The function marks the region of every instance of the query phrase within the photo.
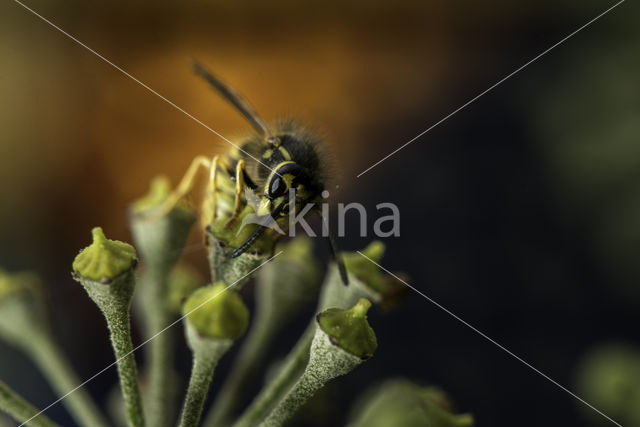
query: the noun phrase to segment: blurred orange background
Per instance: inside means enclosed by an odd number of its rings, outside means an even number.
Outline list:
[[[639,342],[631,327],[637,319],[640,241],[640,221],[635,213],[640,205],[640,167],[636,147],[640,129],[630,126],[617,134],[621,109],[637,124],[639,86],[637,5],[625,4],[509,80],[359,180],[356,175],[612,5],[601,2],[422,2],[413,0],[334,2],[255,1],[55,2],[31,0],[26,5],[222,135],[239,143],[250,129],[245,121],[191,72],[195,58],[248,98],[267,122],[283,117],[297,118],[323,135],[332,158],[338,201],[397,202],[402,210],[403,238],[390,242],[388,265],[393,270],[405,269],[418,285],[501,337],[506,346],[521,350],[569,385],[574,365],[590,346],[608,338]],[[129,241],[126,206],[146,192],[151,178],[164,173],[176,184],[195,155],[222,153],[230,148],[224,141],[15,2],[0,3],[0,265],[10,270],[35,269],[47,279],[57,332],[82,378],[112,360],[100,316],[68,274],[76,252],[89,243],[91,227],[101,225],[109,237]],[[461,409],[479,414],[490,425],[513,425],[511,414],[522,413],[545,392],[545,405],[564,411],[558,419],[576,421],[571,399],[518,365],[505,365],[500,351],[468,335],[464,328],[424,309],[428,302],[415,299],[388,326],[380,325],[381,336],[414,344],[413,350],[379,355],[380,373],[394,362],[439,383],[462,401]],[[36,374],[13,371],[10,366],[28,366],[10,349],[0,348],[0,377],[23,392],[42,385]],[[426,336],[396,332],[396,326],[413,322],[432,327]],[[195,249],[188,257],[205,270],[204,253]],[[49,402],[51,395],[41,394],[32,398],[39,407]],[[610,151],[612,137],[628,142]],[[521,423],[549,421],[541,414]],[[102,395],[107,385],[88,385]],[[598,134],[592,146],[580,143]],[[515,386],[527,391],[510,395]]]

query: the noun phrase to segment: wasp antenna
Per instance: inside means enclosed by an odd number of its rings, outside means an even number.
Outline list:
[[[235,258],[246,252],[253,243],[267,230],[267,227],[261,224],[254,232],[241,246],[236,249],[230,254],[230,258]]]
[[[221,97],[227,101],[239,112],[243,115],[257,132],[269,143],[275,139],[270,129],[249,103],[248,101],[233,89],[224,83],[210,72],[202,65],[194,59],[193,68],[195,73],[206,81]]]
[[[328,241],[331,253],[333,258],[337,265],[339,272],[341,278],[344,285],[347,286],[349,282],[347,271],[344,262],[343,258],[338,249],[336,241],[336,237],[331,228],[329,228],[328,237]]]
[[[241,246],[236,249],[230,254],[230,258],[235,258],[239,256],[248,250],[251,246],[267,229],[269,225],[260,225],[253,233]],[[286,199],[278,205],[271,214],[271,220],[275,222],[277,217],[283,209],[286,203]]]

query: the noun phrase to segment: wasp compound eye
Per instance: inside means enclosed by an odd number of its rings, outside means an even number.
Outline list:
[[[279,176],[274,176],[270,183],[269,188],[269,196],[272,198],[277,198],[284,195],[287,190],[287,186],[283,179]]]

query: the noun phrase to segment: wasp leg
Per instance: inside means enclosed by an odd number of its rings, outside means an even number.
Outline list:
[[[205,198],[203,202],[201,221],[203,226],[206,226],[212,223],[216,216],[218,187],[217,182],[218,167],[221,162],[218,154],[211,159],[210,165],[209,182]]]
[[[234,205],[233,212],[231,217],[227,223],[227,227],[231,225],[237,218],[242,209],[242,198],[244,193],[245,185],[245,164],[244,160],[239,160],[236,165],[235,178],[235,200]]]
[[[152,217],[157,218],[164,216],[170,212],[182,198],[189,194],[193,187],[196,175],[200,167],[210,169],[211,163],[205,156],[197,156],[191,163],[185,174],[176,188],[156,211],[151,214]]]

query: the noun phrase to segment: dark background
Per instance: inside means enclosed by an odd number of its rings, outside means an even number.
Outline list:
[[[246,124],[190,72],[191,57],[200,59],[248,97],[265,118],[296,117],[324,133],[333,161],[337,202],[359,201],[368,207],[371,232],[378,202],[394,202],[401,210],[401,238],[388,238],[384,267],[408,273],[414,286],[563,385],[574,389],[577,365],[593,348],[615,341],[637,346],[640,298],[640,106],[638,6],[625,3],[360,178],[357,174],[609,7],[609,2],[407,2],[353,2],[348,5],[323,2],[238,2],[232,6],[199,2],[94,3],[29,1],[29,6],[222,134],[235,140],[248,130]],[[89,242],[91,226],[102,225],[109,237],[130,241],[124,212],[129,202],[143,194],[152,176],[164,172],[176,183],[194,155],[225,152],[227,144],[15,3],[3,2],[0,10],[0,264],[9,270],[34,269],[46,279],[54,328],[82,379],[88,378],[113,360],[102,318],[69,273],[73,256]],[[461,411],[474,413],[478,426],[583,425],[588,418],[576,400],[414,292],[393,313],[370,315],[381,346],[373,359],[321,395],[307,410],[321,410],[320,425],[343,423],[353,395],[387,377],[402,376],[444,388]],[[41,408],[56,399],[21,353],[0,343],[0,377]],[[359,249],[373,238],[359,239],[357,218],[350,216],[343,249]],[[86,386],[102,401],[116,379],[113,369]],[[196,232],[185,258],[206,272],[205,255]],[[273,353],[284,355],[308,316],[296,320]],[[66,426],[73,423],[59,404],[47,413]],[[179,356],[185,376],[189,370],[188,355],[183,347]]]

